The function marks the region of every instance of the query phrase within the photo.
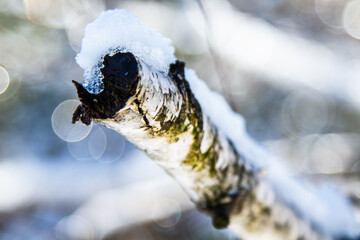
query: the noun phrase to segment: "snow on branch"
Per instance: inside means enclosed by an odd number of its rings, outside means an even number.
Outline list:
[[[74,82],[82,103],[74,113],[73,122],[80,120],[87,125],[93,120],[117,131],[134,144],[168,172],[181,185],[198,208],[212,216],[214,226],[220,228],[229,226],[238,235],[247,239],[268,239],[272,237],[280,239],[326,239],[355,238],[360,232],[360,225],[355,220],[354,209],[347,197],[333,189],[322,187],[315,189],[307,185],[276,158],[251,139],[245,129],[245,123],[241,115],[233,112],[223,97],[213,92],[196,75],[192,70],[185,68],[184,63],[176,60],[174,50],[169,41],[145,26],[135,17],[123,9],[104,12],[101,17],[86,27],[81,51],[77,58],[77,62],[84,70],[84,83]]]

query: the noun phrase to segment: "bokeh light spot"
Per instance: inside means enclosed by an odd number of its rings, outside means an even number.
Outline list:
[[[90,132],[92,128],[93,123],[87,126],[79,121],[72,125],[72,117],[73,113],[77,107],[80,103],[80,101],[74,99],[70,99],[63,102],[57,106],[52,115],[51,122],[52,120],[52,127],[55,134],[63,140],[69,142],[76,142],[81,140],[85,138]]]
[[[331,0],[316,0],[315,4],[316,12],[321,21],[327,25],[334,28],[343,28],[342,13],[346,5],[347,1]]]
[[[46,0],[48,1],[36,0],[24,0],[24,6],[26,17],[27,15],[28,20],[36,24],[45,26],[53,28],[61,28],[65,27],[67,17],[65,13],[69,13],[67,14],[70,15],[71,11],[66,1]]]
[[[92,131],[91,135],[89,137],[88,145],[89,151],[92,157],[97,160],[101,158],[101,157],[104,153],[107,145],[107,141],[106,136],[102,128],[98,127],[97,129]]]
[[[349,141],[346,137],[336,134],[327,134],[320,137],[314,142],[312,146],[312,150],[310,151],[309,156],[314,165],[310,168],[317,170],[317,172],[325,174],[337,173],[341,173],[345,171],[349,167],[349,163],[352,161],[354,153],[350,146],[351,143]]]
[[[4,93],[7,89],[9,85],[10,81],[10,78],[8,73],[6,69],[1,66],[0,67],[0,94]]]
[[[152,213],[153,221],[158,225],[161,227],[166,228],[170,228],[175,226],[179,221],[181,217],[181,208],[178,202],[172,199],[161,199],[157,201],[153,205],[152,209]],[[162,216],[169,216],[171,215],[172,216],[165,219],[161,219]]]
[[[342,172],[344,167],[342,163],[341,159],[339,159],[338,155],[334,154],[333,156],[334,152],[323,149],[317,148],[315,152],[314,150],[311,155],[312,159],[313,158],[318,160],[313,162],[317,163],[316,164],[317,171],[324,174],[328,174]]]
[[[28,20],[32,21],[33,19],[37,19],[38,16],[45,14],[45,13],[50,6],[51,1],[32,0],[24,0],[23,2],[26,15],[28,19]]]
[[[360,0],[356,0],[349,2],[346,6],[343,12],[343,24],[345,29],[348,34],[357,39],[360,39]]]
[[[309,90],[299,90],[301,91],[296,91],[288,95],[283,104],[281,114],[282,122],[284,129],[288,131],[288,132],[297,136],[301,136],[309,134],[319,133],[325,128],[328,122],[329,118],[329,111],[327,102],[325,98],[323,98],[321,94],[315,91]]]
[[[98,162],[106,164],[111,164],[117,162],[123,155],[125,151],[126,147],[126,143],[123,137],[117,132],[110,129],[104,128],[103,129],[103,130],[106,136],[106,147],[105,151],[102,155],[98,160]],[[98,147],[100,147],[100,143]]]
[[[88,24],[90,20],[87,16],[83,16],[76,19],[72,22],[72,23],[67,29],[67,34],[69,42],[69,44],[75,52],[79,52],[81,49],[81,41],[84,35],[84,30],[87,24]]]
[[[67,147],[69,152],[76,160],[81,161],[89,161],[94,160],[89,152],[88,141],[89,138],[86,138],[82,140],[77,142],[67,142]]]
[[[80,141],[74,142],[68,142],[67,145],[69,153],[78,161],[91,161],[96,160],[101,163],[107,164],[111,164],[117,162],[122,156],[125,151],[126,144],[124,138],[118,133],[112,130],[103,127],[95,123],[92,129],[88,136]]]

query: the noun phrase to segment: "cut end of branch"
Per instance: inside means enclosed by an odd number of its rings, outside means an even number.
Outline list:
[[[82,122],[87,125],[91,122],[92,119],[105,119],[113,117],[115,113],[125,106],[128,99],[135,94],[139,78],[138,73],[138,63],[132,53],[123,53],[119,52],[112,56],[106,55],[103,59],[103,63],[104,67],[100,70],[103,76],[104,90],[98,94],[89,93],[83,86],[83,85],[73,80],[72,81],[76,88],[78,96],[82,104],[74,111],[72,122],[74,123],[80,120]]]

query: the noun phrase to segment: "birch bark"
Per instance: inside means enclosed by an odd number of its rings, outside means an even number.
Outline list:
[[[211,216],[215,227],[223,228],[229,225],[238,235],[247,239],[334,239],[341,236],[329,236],[288,206],[280,201],[269,201],[269,197],[274,194],[259,177],[264,172],[253,168],[244,161],[242,154],[236,151],[232,142],[218,130],[206,115],[202,112],[201,107],[191,91],[184,74],[184,63],[178,61],[171,65],[168,73],[156,72],[140,59],[128,52],[119,52],[111,56],[108,54],[103,57],[103,66],[100,70],[103,77],[104,90],[98,94],[91,94],[80,84],[74,81],[81,104],[73,114],[73,122],[80,120],[87,125],[92,120],[120,133],[162,167],[178,182],[200,210],[205,212]]]

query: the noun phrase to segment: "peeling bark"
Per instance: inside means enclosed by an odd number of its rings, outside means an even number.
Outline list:
[[[262,193],[268,187],[258,179],[258,175],[262,173],[252,169],[235,149],[232,142],[223,135],[202,111],[200,106],[191,91],[184,75],[184,63],[179,61],[171,65],[168,74],[151,71],[146,64],[129,53],[123,53],[119,52],[112,56],[106,55],[103,60],[104,67],[100,70],[103,75],[104,91],[96,95],[88,93],[81,84],[74,81],[81,103],[73,115],[73,123],[79,120],[88,125],[93,120],[120,133],[162,167],[172,176],[176,179],[199,209],[212,216],[214,227],[223,228],[231,224],[239,235],[247,238],[268,239],[269,235],[281,239],[327,239],[318,229],[305,221],[288,207],[281,204],[275,205],[266,200]]]

